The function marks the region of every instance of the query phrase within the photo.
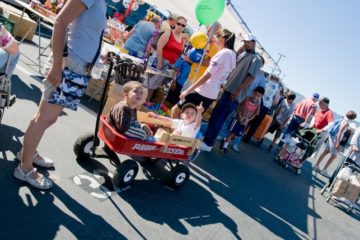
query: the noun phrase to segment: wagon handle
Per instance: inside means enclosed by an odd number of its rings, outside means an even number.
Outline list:
[[[105,79],[105,84],[103,92],[101,97],[100,106],[97,114],[95,130],[94,134],[94,138],[93,143],[94,141],[94,145],[91,152],[92,156],[95,156],[95,152],[97,145],[98,147],[100,143],[98,135],[97,135],[99,127],[100,119],[106,100],[107,96],[107,93],[110,82],[111,75],[114,64],[114,60],[116,56],[116,54],[112,52],[110,52],[108,53],[109,63],[109,67],[106,80]]]

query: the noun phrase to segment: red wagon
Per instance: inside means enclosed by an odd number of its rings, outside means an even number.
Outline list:
[[[171,144],[165,144],[157,142],[151,142],[134,139],[130,139],[120,134],[106,121],[106,117],[103,115],[100,119],[100,126],[97,136],[103,141],[108,152],[112,155],[116,153],[132,156],[138,156],[142,157],[149,162],[155,162],[161,159],[165,160],[170,167],[170,171],[168,175],[168,185],[173,188],[178,188],[185,184],[189,177],[190,171],[186,164],[197,157],[199,151],[190,147]],[[114,176],[114,183],[118,186],[122,188],[132,183],[136,176],[139,169],[138,163],[135,160],[129,159],[117,166]],[[94,146],[99,144],[94,144],[95,134],[87,134],[78,138],[74,146],[74,151],[77,157],[82,159],[92,157],[97,157]]]

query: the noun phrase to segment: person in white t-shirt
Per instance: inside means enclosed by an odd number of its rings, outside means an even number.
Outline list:
[[[349,126],[349,123],[355,119],[358,115],[353,111],[348,111],[343,119],[340,119],[329,124],[321,130],[318,130],[318,134],[325,130],[328,134],[328,141],[325,149],[319,157],[313,168],[317,172],[319,172],[326,177],[331,178],[327,171],[328,168],[335,159],[336,159],[338,151],[341,149],[340,142],[343,138],[345,133]],[[328,154],[330,154],[330,158],[327,161],[323,169],[321,171],[319,165]]]
[[[220,33],[215,36],[217,40],[217,49],[219,50],[215,56],[211,58],[210,65],[202,76],[180,95],[180,100],[176,106],[181,109],[184,104],[191,103],[197,105],[202,101],[205,112],[213,101],[217,98],[220,91],[221,87],[226,81],[228,77],[236,65],[236,54],[234,50],[235,34],[225,29]]]
[[[156,113],[149,113],[149,117],[163,121],[168,124],[171,125],[172,130],[173,128],[172,134],[190,138],[196,138],[198,132],[199,132],[201,124],[202,118],[202,114],[204,111],[204,109],[201,102],[198,106],[196,106],[190,103],[183,105],[181,115],[181,119],[173,119],[155,114]]]

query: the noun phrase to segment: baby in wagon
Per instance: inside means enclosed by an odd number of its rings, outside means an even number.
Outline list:
[[[202,114],[204,110],[201,102],[199,106],[195,106],[194,104],[189,103],[182,106],[181,119],[173,119],[155,114],[156,113],[148,113],[150,118],[158,119],[168,125],[171,125],[172,130],[173,128],[172,134],[190,138],[196,138],[197,135],[200,129],[202,118]],[[157,131],[164,131],[162,128]]]
[[[124,84],[123,89],[124,99],[115,105],[110,111],[107,117],[107,120],[110,125],[115,128],[115,130],[127,137],[135,139],[147,140],[152,141],[153,134],[150,128],[146,125],[140,123],[137,119],[137,108],[143,104],[146,97],[144,92],[144,88],[142,84],[136,81],[131,81]]]

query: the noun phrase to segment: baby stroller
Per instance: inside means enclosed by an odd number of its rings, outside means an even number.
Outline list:
[[[286,168],[290,166],[294,168],[297,174],[300,175],[301,171],[302,163],[311,155],[316,143],[318,136],[315,130],[311,129],[303,129],[291,135],[289,135],[283,140],[284,144],[275,158],[275,162],[276,161],[280,163]]]

